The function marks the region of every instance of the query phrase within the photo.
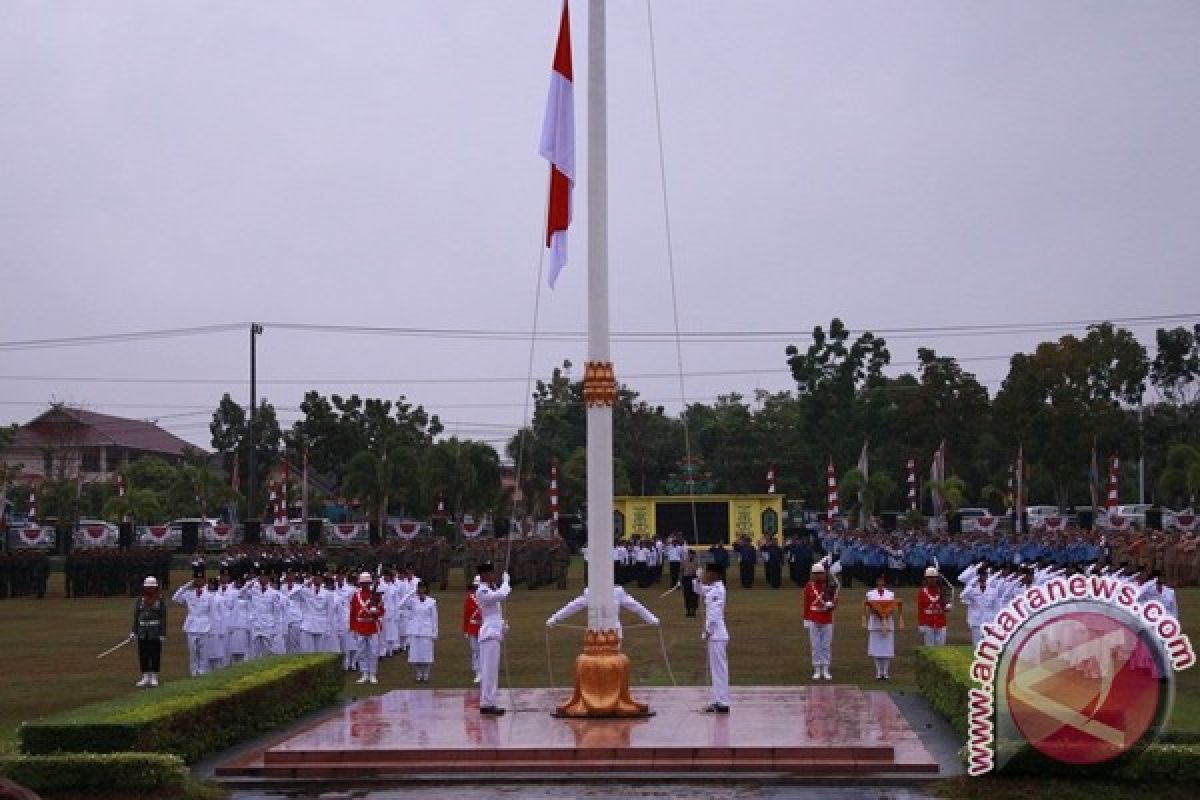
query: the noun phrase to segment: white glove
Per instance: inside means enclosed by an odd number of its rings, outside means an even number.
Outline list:
[[[506,584],[510,583],[510,578],[509,574],[506,570],[502,575],[502,581],[501,579],[502,584]]]
[[[701,640],[703,641],[707,641],[708,637],[708,635],[707,631],[702,631],[701,636]]]
[[[136,638],[136,634],[132,632],[129,635],[129,640],[133,640]]]
[[[832,602],[826,601],[824,605],[825,610],[831,610],[834,608],[834,604]]]
[[[650,620],[649,619],[649,624],[657,626],[658,625],[660,625],[660,621],[658,617],[652,616]]]
[[[555,627],[556,623],[553,618],[546,619],[546,627],[551,628]]]

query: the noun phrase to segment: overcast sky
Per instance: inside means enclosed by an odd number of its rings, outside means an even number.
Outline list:
[[[271,322],[509,330],[531,329],[548,169],[536,152],[560,7],[559,0],[248,2],[5,0],[0,27],[0,251],[5,299],[0,341],[255,321],[268,323],[259,348],[260,393],[282,409],[295,409],[304,388],[413,399],[440,415],[460,435],[502,440],[522,419],[528,342],[303,333],[270,327]],[[667,184],[683,331],[807,331],[837,314],[856,330],[1200,313],[1200,4],[1193,2],[1004,2],[820,3],[797,0],[652,0]],[[206,447],[208,416],[224,390],[247,402],[248,332],[36,351],[0,348],[0,418],[20,423],[56,399],[123,416],[148,417]],[[646,2],[613,0],[609,8],[611,269],[613,331],[672,331]],[[683,361],[686,378],[687,399],[791,386],[782,349],[798,335],[684,346]],[[896,362],[910,362],[918,343],[964,358],[994,394],[1011,354],[1061,332],[889,339]],[[584,331],[586,182],[580,179],[569,263],[555,290],[542,292],[540,330]],[[674,345],[669,342],[616,342],[615,367],[646,397],[678,409],[678,379],[627,377],[676,370]],[[572,0],[581,177],[586,170],[586,2]],[[565,358],[583,364],[583,342],[539,342],[532,357],[537,377]],[[1153,324],[1134,328],[1152,346]],[[478,384],[428,381],[511,378]]]

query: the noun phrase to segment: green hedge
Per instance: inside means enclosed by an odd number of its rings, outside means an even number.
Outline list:
[[[1064,764],[1049,758],[1030,746],[1023,747],[1006,762],[1002,772],[1008,774],[1021,775],[1105,778],[1111,780],[1138,782],[1161,782],[1200,781],[1200,743],[1167,743],[1169,736],[1165,740],[1151,744],[1139,753],[1130,753],[1103,764],[1087,767]],[[917,686],[930,706],[945,718],[965,740],[968,729],[968,710],[969,692],[975,683],[969,678],[974,649],[968,646],[947,646],[931,648],[918,648],[916,652],[916,670]]]
[[[155,690],[141,691],[22,724],[18,732],[21,750],[24,754],[145,752],[174,754],[190,763],[253,736],[283,725],[310,711],[335,701],[344,683],[339,654],[278,656],[244,663],[200,677],[168,683]]]
[[[969,690],[974,686],[969,676],[973,655],[971,646],[944,646],[940,647],[921,647],[916,650],[915,670],[918,688],[929,704],[951,724],[957,732],[965,738],[968,730],[968,706]]]
[[[156,792],[181,789],[189,779],[189,772],[183,761],[177,756],[158,753],[65,753],[52,755],[24,756],[11,756],[0,758],[0,775],[36,792],[71,791],[111,791],[115,789],[131,793]]]

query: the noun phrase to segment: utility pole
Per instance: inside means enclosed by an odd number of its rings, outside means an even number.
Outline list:
[[[255,432],[255,421],[258,402],[256,386],[256,338],[263,333],[263,326],[257,323],[251,323],[250,328],[250,400],[248,422],[247,439],[249,444],[247,460],[248,464],[247,489],[247,519],[254,519],[254,499],[256,475],[255,458],[256,443]]]

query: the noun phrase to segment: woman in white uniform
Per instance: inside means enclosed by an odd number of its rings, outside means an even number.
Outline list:
[[[876,579],[876,587],[868,591],[864,604],[864,624],[868,631],[868,656],[874,660],[877,680],[889,680],[890,665],[895,656],[895,634],[897,625],[903,626],[902,617],[899,613],[900,603],[886,585],[886,575],[882,572]]]
[[[428,595],[428,586],[425,581],[419,581],[415,594],[405,602],[408,626],[408,659],[415,669],[416,682],[428,682],[434,657],[434,642],[438,636],[438,618],[436,601]]]

